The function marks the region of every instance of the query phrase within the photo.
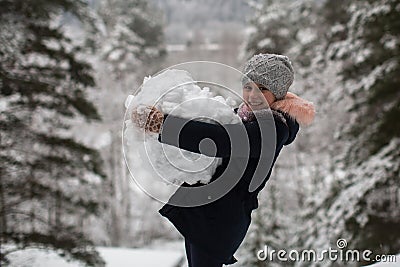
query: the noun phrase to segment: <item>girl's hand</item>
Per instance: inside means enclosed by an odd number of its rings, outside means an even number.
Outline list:
[[[143,107],[139,107],[132,112],[131,117],[132,122],[136,124],[137,127],[142,128],[147,132],[160,133],[163,122],[164,114],[156,108],[153,106],[145,106],[147,107],[141,106]]]

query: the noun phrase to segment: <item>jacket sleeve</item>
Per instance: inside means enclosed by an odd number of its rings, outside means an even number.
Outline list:
[[[161,132],[158,138],[159,141],[166,144],[175,146],[188,151],[214,157],[230,157],[231,145],[228,133],[222,125],[186,119],[166,114],[164,120]]]
[[[293,118],[285,113],[283,113],[286,120],[286,123],[288,127],[288,137],[284,144],[286,146],[292,143],[295,139],[299,130],[299,123]]]
[[[160,142],[171,145],[196,153],[200,153],[208,156],[217,157],[242,157],[259,158],[261,151],[261,146],[268,148],[274,149],[270,143],[282,142],[281,138],[283,130],[283,137],[287,140],[287,126],[280,123],[275,126],[273,120],[266,120],[261,123],[254,121],[246,123],[230,124],[223,125],[215,123],[210,123],[186,119],[170,115],[165,115],[162,130],[158,138]],[[271,130],[276,128],[276,132]],[[261,139],[261,131],[263,135]]]

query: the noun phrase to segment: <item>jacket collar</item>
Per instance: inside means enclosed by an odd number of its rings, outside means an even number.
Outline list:
[[[288,92],[284,99],[276,101],[271,104],[270,108],[276,110],[281,111],[285,113],[295,120],[302,126],[306,126],[310,125],[313,121],[315,116],[315,109],[313,103],[306,100],[300,97],[293,93]]]

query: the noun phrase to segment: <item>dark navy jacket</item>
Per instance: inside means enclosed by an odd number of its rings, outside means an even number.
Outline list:
[[[285,113],[273,111],[273,123],[276,132],[271,135],[275,140],[275,153],[273,153],[272,166],[264,172],[262,181],[257,188],[249,191],[249,186],[260,159],[261,134],[258,121],[242,122],[246,129],[250,147],[245,169],[243,174],[229,173],[232,177],[240,175],[240,177],[235,177],[238,181],[230,191],[222,197],[208,204],[192,207],[179,207],[167,203],[159,210],[160,214],[168,219],[184,237],[213,257],[226,264],[232,264],[237,261],[233,255],[243,240],[249,227],[251,219],[251,212],[258,207],[258,193],[262,190],[270,176],[273,165],[283,146],[292,143],[299,129],[299,124]],[[173,145],[192,152],[201,153],[199,145],[202,140],[208,138],[212,140],[216,146],[215,157],[222,157],[222,162],[217,168],[210,182],[212,182],[219,178],[226,169],[230,161],[238,160],[231,153],[231,145],[229,135],[223,126],[215,124],[191,120],[187,120],[169,115],[165,115],[164,121],[169,120],[185,126],[175,133],[174,129],[163,126],[163,130],[159,136],[159,141],[168,144]],[[201,184],[190,185],[184,182],[175,194],[183,187],[192,187],[201,186]]]

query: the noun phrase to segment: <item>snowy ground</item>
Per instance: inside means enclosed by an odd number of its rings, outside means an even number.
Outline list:
[[[159,242],[145,248],[139,248],[135,249],[129,248],[107,247],[97,247],[98,250],[105,262],[107,267],[130,267],[134,266],[147,267],[187,267],[187,264],[184,249],[184,243],[181,241],[174,241],[172,242]],[[69,262],[52,251],[41,250],[37,249],[30,249],[23,251],[15,252],[9,256],[11,261],[10,267],[78,267],[85,266],[80,263],[73,261]],[[396,257],[396,262],[378,263],[364,267],[400,267],[400,253]],[[241,266],[239,264],[229,265],[229,267]]]
[[[162,266],[169,267],[181,267],[185,266],[184,250],[182,241],[178,243],[172,243],[154,247],[133,249],[127,248],[103,247],[99,247],[97,248],[102,257],[105,261],[107,267],[130,267],[134,266],[147,267],[158,267]],[[54,253],[56,252],[37,249],[27,249],[29,250],[19,251],[9,255],[11,262],[10,266],[15,267],[68,267],[79,267],[83,266],[81,263],[73,261],[68,262],[63,258]]]
[[[112,248],[99,248],[99,252],[106,262],[108,267],[129,267],[133,266],[154,267],[166,266],[175,267],[180,267],[180,263],[182,259],[183,255],[180,251],[166,251],[162,250],[142,249],[134,249]]]

